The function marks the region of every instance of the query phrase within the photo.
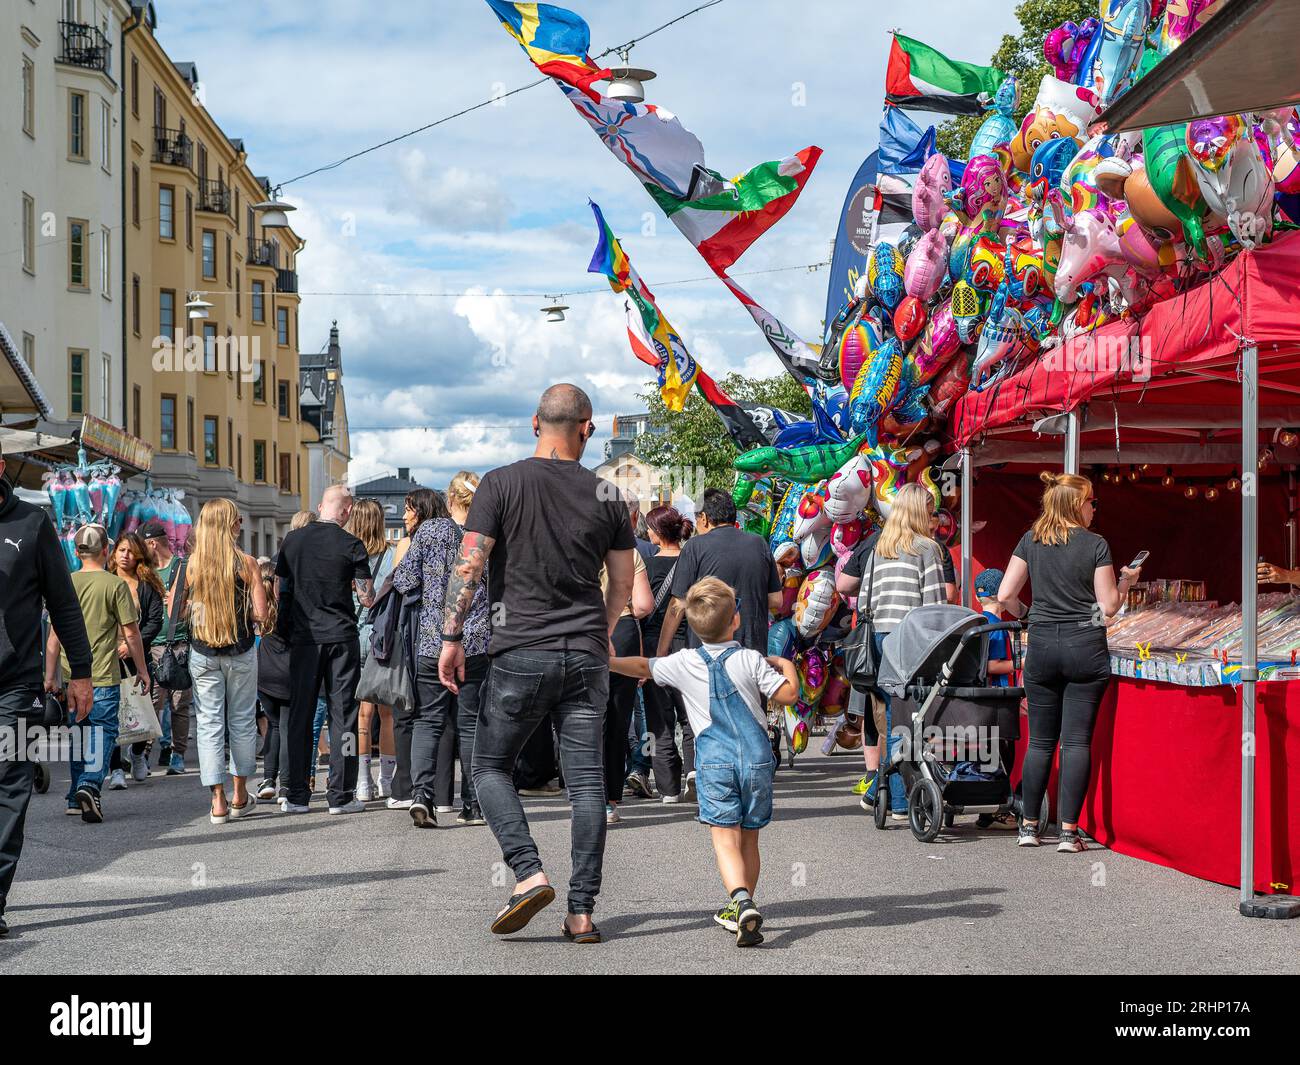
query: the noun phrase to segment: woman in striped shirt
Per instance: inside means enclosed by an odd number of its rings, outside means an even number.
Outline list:
[[[918,606],[947,603],[941,552],[937,544],[930,536],[930,521],[935,504],[929,490],[918,482],[903,486],[898,492],[884,526],[877,537],[871,556],[863,560],[864,582],[869,582],[859,594],[858,610],[861,617],[871,616],[874,626],[876,655],[879,660],[884,637],[898,627],[910,612]],[[891,815],[898,820],[906,819],[907,802],[901,775],[895,774],[889,778]],[[886,764],[898,741],[891,735],[890,696],[879,690],[876,694],[885,704]]]

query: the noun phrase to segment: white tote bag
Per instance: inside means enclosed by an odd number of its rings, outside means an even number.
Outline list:
[[[121,746],[148,741],[161,737],[162,731],[155,712],[149,692],[140,693],[136,688],[134,678],[128,678],[120,683],[119,725],[117,745]]]

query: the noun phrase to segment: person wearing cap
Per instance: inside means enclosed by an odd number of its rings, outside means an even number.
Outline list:
[[[149,674],[138,622],[138,611],[125,580],[107,571],[108,535],[103,526],[89,523],[78,530],[73,540],[81,568],[71,578],[91,648],[93,698],[89,713],[70,711],[70,725],[86,722],[80,732],[80,744],[73,742],[67,812],[80,814],[84,823],[102,823],[101,790],[112,748],[116,745],[122,676],[118,652],[119,639],[125,639],[137,674],[130,682],[141,692],[147,692]],[[61,655],[60,633],[52,628],[46,646],[45,689],[51,693],[61,689],[57,671],[61,664],[64,675],[73,675],[68,655]]]
[[[70,668],[66,688],[69,710],[80,719],[90,713],[93,696],[91,682],[92,654],[81,610],[55,528],[42,509],[19,499],[3,476],[5,463],[0,454],[0,730],[18,733],[22,717],[40,697],[42,678],[41,660],[42,604],[68,653]],[[8,893],[14,879],[23,846],[25,821],[33,785],[33,761],[12,756],[0,758],[0,937],[9,932],[4,916]]]
[[[192,709],[192,689],[174,690],[155,683],[153,691],[154,707],[166,739],[170,724],[170,742],[163,742],[159,764],[166,767],[168,775],[179,775],[185,772],[185,756],[188,750]],[[167,593],[171,591],[183,560],[172,552],[165,526],[159,520],[152,519],[142,524],[136,531],[149,551],[151,562]],[[169,616],[164,617],[163,629],[149,650],[153,665],[157,665],[169,645],[180,661],[186,661],[189,651],[189,634],[187,620],[179,615],[172,622]]]
[[[1013,669],[1007,632],[1001,631],[988,635],[988,671],[990,684],[997,686],[1009,686]],[[986,619],[993,624],[1001,621],[998,591],[1005,574],[1001,569],[985,569],[974,579],[974,591]]]

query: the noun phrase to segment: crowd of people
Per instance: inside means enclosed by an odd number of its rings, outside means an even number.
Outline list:
[[[79,570],[70,575],[52,526],[40,509],[19,500],[0,475],[0,727],[14,727],[49,694],[84,740],[70,764],[66,812],[94,825],[106,817],[103,792],[148,779],[153,764],[170,775],[188,774],[191,735],[213,826],[246,817],[265,802],[286,815],[308,815],[320,799],[318,765],[326,761],[324,807],[329,815],[354,815],[378,800],[424,830],[455,811],[460,826],[490,826],[516,882],[489,927],[500,936],[517,932],[555,898],[520,796],[567,794],[571,809],[572,867],[562,931],[574,943],[600,942],[593,915],[601,887],[606,835],[629,794],[670,804],[693,802],[709,830],[726,899],[713,918],[743,947],[761,943],[759,835],[773,817],[773,786],[780,755],[767,711],[797,703],[801,684],[792,662],[768,653],[768,622],[783,605],[783,574],[763,538],[741,531],[730,493],[708,488],[691,520],[669,505],[642,513],[580,462],[594,431],[590,399],[567,383],[545,391],[533,419],[535,454],[482,475],[459,472],[442,492],[419,488],[404,500],[405,538],[389,543],[381,506],[337,485],[326,490],[316,511],[298,514],[274,558],[255,559],[241,550],[241,514],[229,499],[204,502],[185,558],[172,554],[162,525],[152,522],[112,543],[102,526],[84,525],[75,538]],[[1023,810],[1038,812],[1055,750],[1061,750],[1060,851],[1084,849],[1077,825],[1090,770],[1088,743],[1109,668],[1102,619],[1115,613],[1139,571],[1125,568],[1117,581],[1106,541],[1089,530],[1097,503],[1087,478],[1046,474],[1042,514],[1002,570],[980,573],[974,589],[989,620],[1023,616],[1022,588],[1033,586],[1025,683],[1031,736],[1023,770]],[[919,606],[959,602],[951,554],[937,537],[933,498],[921,485],[905,485],[879,532],[860,544],[836,581],[854,616],[873,621],[876,649]],[[871,809],[896,741],[890,697],[878,689],[853,690],[847,712],[863,736],[865,771],[854,790]],[[20,857],[32,767],[16,758],[0,765],[0,921]],[[161,736],[118,747],[119,702],[123,693],[151,693]],[[990,682],[1011,684],[1014,667],[1004,635],[990,644]],[[890,816],[907,818],[907,800],[896,773],[888,777]],[[1042,825],[1003,818],[1024,847],[1039,844]]]

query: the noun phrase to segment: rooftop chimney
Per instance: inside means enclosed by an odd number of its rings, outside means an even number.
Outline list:
[[[398,476],[399,480],[410,481],[410,468],[406,467],[400,467],[398,470]]]

